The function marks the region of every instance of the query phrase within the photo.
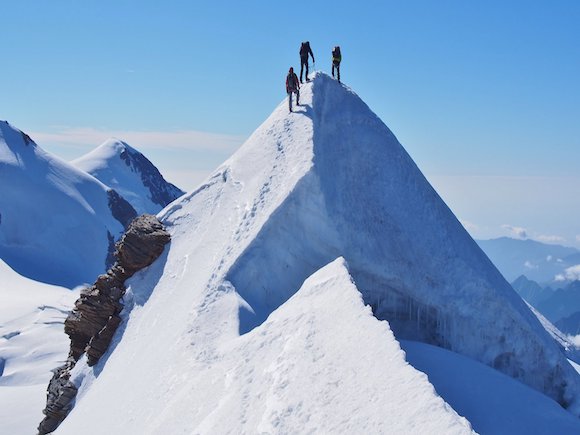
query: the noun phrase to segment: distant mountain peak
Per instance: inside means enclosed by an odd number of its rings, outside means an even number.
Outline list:
[[[141,154],[141,153],[122,140],[115,137],[111,137],[101,144],[94,150],[109,150],[116,155],[120,155],[127,150],[132,153],[136,153]]]
[[[80,158],[73,161],[74,165],[90,174],[118,192],[130,202],[139,214],[148,213],[155,214],[168,204],[185,193],[180,189],[166,181],[155,165],[140,152],[125,142],[116,138],[110,138],[98,147]]]
[[[11,124],[7,121],[3,120],[0,120],[0,131],[4,132],[9,131],[17,133],[21,135],[22,137],[23,142],[27,145],[31,143],[35,144],[33,140],[25,133],[21,130]]]
[[[20,147],[37,147],[36,143],[32,140],[30,136],[21,130],[11,125],[8,121],[0,120],[0,139],[4,139],[5,143],[11,148]]]

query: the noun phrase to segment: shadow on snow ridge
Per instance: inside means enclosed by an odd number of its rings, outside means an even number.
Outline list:
[[[323,197],[311,193],[317,190],[317,176],[311,171],[299,181],[292,192],[270,217],[257,236],[233,265],[225,278],[234,286],[239,295],[247,302],[248,306],[241,305],[239,314],[239,334],[245,334],[266,320],[269,314],[291,297],[300,287],[306,278],[339,256],[339,252],[336,247],[334,230],[326,226],[327,218],[324,213]]]
[[[314,82],[313,108],[307,105],[307,114],[313,121],[313,135],[314,166],[298,183],[281,205],[274,211],[257,236],[232,266],[226,277],[246,303],[239,309],[239,333],[244,334],[263,323],[269,315],[292,296],[309,276],[338,257],[343,256],[349,264],[351,274],[363,296],[365,303],[370,305],[378,318],[391,321],[394,330],[406,338],[444,345],[444,336],[441,332],[441,315],[436,308],[424,306],[410,297],[398,283],[389,282],[368,269],[368,263],[390,263],[403,270],[409,265],[401,264],[400,252],[387,252],[380,237],[386,233],[400,231],[390,222],[388,206],[382,201],[376,201],[377,191],[360,191],[380,175],[373,172],[380,169],[378,162],[390,157],[387,146],[369,146],[367,150],[352,149],[370,142],[382,143],[396,140],[393,134],[359,98],[332,79],[322,76]],[[382,232],[374,239],[361,235],[369,222],[378,222]],[[363,122],[362,130],[370,126],[371,133],[365,138],[352,137],[352,125]],[[341,104],[347,104],[350,108],[344,112],[340,110]],[[361,168],[368,169],[367,173],[361,175]]]
[[[344,257],[357,287],[377,318],[388,322],[398,340],[406,339],[432,344],[452,350],[488,365],[542,392],[567,407],[576,387],[578,376],[562,356],[554,363],[543,357],[537,364],[529,363],[550,349],[552,360],[559,351],[547,335],[541,336],[541,326],[478,247],[428,182],[392,133],[355,94],[329,78],[323,76],[314,82],[312,113],[314,164],[264,225],[256,237],[236,261],[225,277],[247,304],[239,307],[240,334],[245,334],[266,320],[268,316],[293,295],[310,275],[340,256]],[[473,316],[473,310],[462,310],[454,299],[445,300],[445,294],[462,297],[472,288],[476,289],[493,287],[484,300],[488,316]],[[521,318],[520,339],[530,338],[529,345],[522,347],[514,335],[512,316]],[[451,282],[464,267],[473,277],[469,281]],[[495,309],[503,323],[497,326],[492,313]]]

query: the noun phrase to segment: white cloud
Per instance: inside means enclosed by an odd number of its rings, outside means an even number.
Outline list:
[[[580,347],[580,335],[574,335],[576,336],[571,335],[567,335],[567,339],[572,342],[575,346]]]
[[[41,146],[45,143],[57,145],[67,145],[73,147],[96,147],[111,137],[121,139],[138,149],[153,148],[199,150],[211,150],[234,151],[246,138],[242,136],[211,133],[192,130],[166,131],[111,130],[88,127],[79,127],[77,128],[64,128],[51,132],[29,132],[30,136]]]
[[[535,238],[535,239],[541,242],[554,244],[555,243],[565,243],[566,239],[563,237],[555,235],[540,235],[536,237]]]
[[[555,276],[555,280],[558,281],[571,281],[580,280],[580,264],[573,266],[566,269],[565,270],[563,274],[559,274]]]
[[[538,269],[538,266],[534,264],[529,261],[525,261],[524,265],[526,268],[531,270]]]
[[[506,230],[510,233],[511,236],[522,239],[526,239],[527,237],[527,232],[525,228],[519,227],[514,226],[505,224],[506,225],[502,225],[502,228]]]

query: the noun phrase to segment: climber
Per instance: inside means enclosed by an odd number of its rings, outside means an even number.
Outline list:
[[[335,73],[334,72],[336,67],[338,83],[339,81],[340,83],[340,72],[341,54],[340,47],[336,45],[332,51],[332,75],[333,79],[335,77]]]
[[[309,80],[308,75],[309,71],[308,60],[308,55],[310,54],[314,64],[315,60],[309,41],[305,41],[307,42],[302,42],[301,47],[299,52],[300,54],[301,67],[300,74],[300,83],[303,83],[302,79],[303,75],[304,65],[306,68],[306,73],[305,78],[308,83]]]
[[[300,86],[297,75],[294,72],[293,67],[290,67],[286,80],[286,91],[288,95],[289,101],[289,111],[292,112],[292,93],[296,93],[296,105],[299,106],[299,90]]]

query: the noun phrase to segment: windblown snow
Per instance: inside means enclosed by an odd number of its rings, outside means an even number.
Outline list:
[[[115,139],[110,139],[91,152],[71,162],[76,167],[92,175],[106,185],[114,189],[130,203],[138,214],[148,213],[155,214],[175,199],[184,194],[180,189],[165,180],[157,168],[141,153],[126,143]]]
[[[124,224],[116,212],[118,206],[131,208],[124,200],[95,178],[43,150],[25,134],[4,121],[0,121],[0,258],[21,274],[38,281],[70,287],[84,283],[94,281],[95,277],[106,270],[107,255],[113,242],[124,230]]]
[[[314,433],[469,433],[472,426],[439,397],[426,378],[406,363],[397,341],[403,339],[438,345],[475,364],[485,364],[542,393],[552,413],[562,413],[562,428],[574,427],[575,421],[555,401],[578,414],[579,377],[555,342],[461,226],[389,130],[352,91],[321,73],[301,90],[302,105],[290,114],[284,101],[236,153],[201,186],[170,205],[158,215],[173,237],[161,259],[129,280],[124,327],[120,329],[113,350],[93,368],[77,363],[73,380],[80,388],[76,406],[56,433],[283,433],[296,431]]]

